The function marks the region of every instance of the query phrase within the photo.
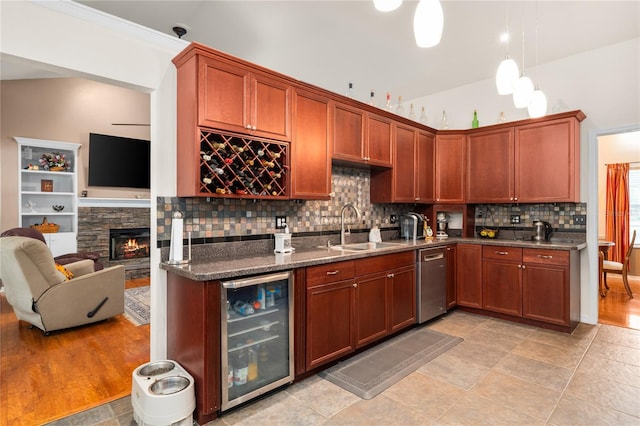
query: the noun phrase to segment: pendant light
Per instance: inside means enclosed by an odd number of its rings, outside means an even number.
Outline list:
[[[392,11],[396,9],[402,4],[402,0],[372,0],[374,1],[374,5],[377,10],[383,12],[388,12]]]
[[[439,0],[420,0],[416,8],[414,19],[414,35],[418,46],[423,48],[432,47],[436,45],[440,42],[443,30],[443,22],[444,20],[442,7]]]
[[[496,84],[499,95],[505,95],[512,94],[515,84],[519,77],[519,70],[515,61],[511,59],[508,53],[509,47],[509,40],[510,36],[508,22],[509,22],[508,5],[508,1],[506,1],[506,27],[504,35],[506,46],[506,55],[504,60],[499,65],[496,75]]]
[[[531,118],[537,118],[546,115],[547,107],[547,100],[545,94],[539,88],[537,83],[534,91],[533,91],[528,107],[528,113]],[[536,1],[536,27],[535,31],[536,39],[536,72],[538,67],[538,4]]]
[[[524,2],[523,2],[522,25],[522,67],[523,69],[520,77],[514,86],[513,97],[514,104],[516,108],[525,108],[529,105],[534,88],[532,81],[525,73],[525,42],[524,19]]]

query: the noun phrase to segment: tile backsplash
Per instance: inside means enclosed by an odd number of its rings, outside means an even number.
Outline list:
[[[416,210],[413,204],[370,204],[370,171],[365,169],[332,166],[332,192],[330,200],[261,200],[218,198],[198,198],[158,197],[157,229],[159,242],[170,240],[172,212],[178,210],[184,214],[184,233],[191,232],[192,239],[211,239],[238,238],[242,240],[258,239],[275,232],[275,216],[285,216],[291,233],[335,234],[340,229],[340,210],[347,203],[354,203],[363,215],[358,221],[352,210],[347,210],[347,221],[354,230],[367,230],[374,226],[382,228],[397,228],[397,224],[390,223],[390,216]],[[586,232],[586,225],[577,225],[572,222],[574,214],[586,214],[586,203],[554,203],[550,204],[484,204],[475,206],[476,226],[490,226],[511,227],[510,216],[516,214],[520,215],[520,228],[532,227],[533,220],[549,221],[557,231]]]

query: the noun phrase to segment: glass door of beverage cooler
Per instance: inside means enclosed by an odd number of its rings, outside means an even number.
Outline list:
[[[222,411],[226,410],[275,388],[293,381],[293,272],[285,272],[222,282],[221,293],[222,311],[221,322]]]

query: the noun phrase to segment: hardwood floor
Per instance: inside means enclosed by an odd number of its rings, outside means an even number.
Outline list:
[[[18,320],[3,294],[0,294],[0,418],[0,425],[33,425],[46,423],[129,395],[131,390],[131,374],[137,366],[149,361],[150,335],[150,325],[135,326],[122,315],[91,325],[53,332],[47,337],[40,330]],[[149,285],[149,277],[126,282],[127,288]]]
[[[610,288],[605,297],[600,297],[599,306],[599,322],[605,324],[613,325],[640,330],[640,277],[629,276],[629,282],[634,298],[630,299],[625,290],[622,280],[621,275],[611,274],[607,274],[607,282]]]

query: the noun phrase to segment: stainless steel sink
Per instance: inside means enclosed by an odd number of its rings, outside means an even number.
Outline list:
[[[386,248],[399,247],[405,244],[400,243],[380,242],[364,242],[362,243],[355,243],[343,245],[332,246],[329,248],[333,250],[348,251],[357,252],[374,250]]]

